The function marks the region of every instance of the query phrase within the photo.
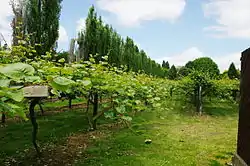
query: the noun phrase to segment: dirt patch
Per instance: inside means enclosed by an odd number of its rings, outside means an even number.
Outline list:
[[[65,143],[61,145],[48,145],[41,149],[41,155],[38,157],[34,151],[33,149],[26,150],[26,153],[21,157],[14,159],[16,158],[8,158],[3,165],[8,166],[61,166],[69,166],[73,165],[76,160],[81,157],[88,157],[86,153],[84,153],[86,149],[90,146],[92,141],[94,140],[103,139],[108,136],[109,136],[110,132],[104,131],[95,131],[91,132],[77,134],[74,134],[70,136],[66,139]]]

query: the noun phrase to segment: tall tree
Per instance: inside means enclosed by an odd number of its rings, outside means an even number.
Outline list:
[[[169,69],[170,68],[168,60],[166,63],[165,60],[163,60],[162,67],[162,68]]]
[[[191,62],[188,62],[185,66],[190,69],[192,70],[199,71],[199,72],[208,74],[210,78],[215,78],[219,76],[220,72],[218,66],[211,58],[207,57],[201,57],[203,58],[198,58]]]
[[[84,60],[88,60],[90,55],[90,54],[95,55],[96,53],[96,48],[97,28],[97,17],[96,15],[94,6],[92,6],[89,10],[88,16],[86,20],[86,25],[84,35],[85,39],[84,37]]]
[[[161,65],[150,59],[143,50],[140,50],[133,40],[129,36],[124,39],[109,25],[103,23],[102,18],[98,16],[93,5],[89,10],[87,18],[84,32],[79,32],[78,38],[79,52],[82,52],[79,50],[83,50],[84,60],[89,60],[89,56],[90,54],[94,55],[97,63],[100,61],[102,56],[108,55],[108,62],[110,65],[120,67],[121,65],[126,66],[128,70],[136,71],[143,71],[148,74],[151,74],[157,76],[164,77],[164,71]],[[169,64],[165,67],[169,68]]]
[[[78,43],[78,55],[80,59],[83,59],[84,57],[84,35],[82,31],[81,30],[78,34],[77,45]]]
[[[173,80],[177,78],[177,70],[175,66],[173,64],[172,66],[168,72],[168,78],[171,80]]]
[[[234,63],[231,63],[228,70],[228,77],[231,79],[238,79],[239,78],[239,74],[238,71],[237,71],[235,66]]]
[[[23,25],[24,9],[25,1],[23,0],[11,0],[10,2],[14,16],[12,20],[11,27],[12,25],[12,43],[13,45],[17,45],[18,43],[18,37],[23,37],[24,29]]]
[[[179,69],[178,74],[180,77],[184,77],[188,76],[191,72],[190,69],[184,66],[183,66]]]
[[[59,36],[59,19],[61,11],[61,4],[62,0],[28,0],[30,1],[26,1],[25,8],[24,24],[26,33],[30,34],[31,36],[31,44],[36,47],[35,48],[37,52],[38,55],[42,55],[56,47],[56,42]]]
[[[188,61],[185,66],[186,67],[190,69],[193,69],[194,67],[193,61]]]
[[[162,68],[165,68],[166,64],[165,60],[163,60],[162,64]]]
[[[165,68],[168,69],[170,69],[170,66],[168,60],[165,64]]]

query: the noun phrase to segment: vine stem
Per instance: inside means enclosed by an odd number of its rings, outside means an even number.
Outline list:
[[[93,117],[97,116],[98,112],[98,94],[96,91],[94,94],[94,102],[93,113]],[[97,129],[97,125],[96,122],[97,124],[97,119],[96,119],[94,120],[93,121],[93,129],[96,130]]]
[[[1,123],[4,124],[5,124],[6,120],[6,116],[5,113],[2,113],[2,115],[1,120],[2,118]]]
[[[29,106],[30,118],[33,128],[32,131],[32,142],[36,151],[39,156],[40,154],[40,152],[38,146],[36,142],[38,129],[38,125],[37,123],[34,109],[37,104],[39,104],[40,98],[33,98],[32,100],[31,98],[30,108]]]

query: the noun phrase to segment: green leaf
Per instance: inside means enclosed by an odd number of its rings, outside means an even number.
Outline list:
[[[42,81],[40,77],[38,76],[27,76],[26,78],[25,76],[25,81],[31,83],[37,82],[41,82]]]
[[[5,80],[7,79],[3,80],[0,80],[0,87],[9,87],[11,80]]]
[[[0,110],[4,112],[10,112],[12,109],[9,105],[5,103],[0,100]]]
[[[80,82],[85,86],[88,86],[92,84],[93,83],[89,80],[84,80]]]
[[[62,91],[68,93],[72,92],[71,91],[71,86],[74,85],[75,82],[67,78],[63,77],[57,77],[53,79],[51,83],[51,86],[57,90]]]
[[[159,97],[155,97],[154,100],[159,101],[162,99]]]
[[[60,96],[60,94],[57,90],[53,89],[52,88],[51,93],[57,96]]]
[[[62,58],[57,62],[64,63],[66,61],[64,60],[66,59]]]
[[[117,107],[115,108],[118,113],[122,114],[126,113],[126,109],[124,105],[123,105],[119,107]]]
[[[121,119],[128,121],[132,121],[132,117],[128,116],[122,116]]]
[[[140,100],[136,100],[135,103],[137,105],[141,104],[141,101]]]
[[[55,79],[54,77],[54,81],[53,79],[54,83],[55,83],[62,86],[67,86],[71,84],[75,83],[75,82],[67,78],[63,77],[56,77]]]
[[[161,104],[159,103],[154,103],[153,106],[154,108],[158,108],[161,107]]]
[[[22,90],[9,91],[6,93],[6,97],[7,97],[17,102],[21,102],[24,98],[23,90],[21,89]]]
[[[1,67],[0,73],[1,73],[6,76],[13,79],[21,79],[25,77],[26,76],[30,76],[34,74],[35,70],[32,66],[27,64],[21,63],[15,63],[13,64],[9,64],[2,68]]]
[[[26,116],[25,112],[22,108],[15,104],[9,103],[5,103],[0,101],[0,110],[1,110],[6,113],[10,116],[13,116],[18,115],[25,120],[29,120],[28,119]]]
[[[113,119],[115,117],[114,112],[105,112],[104,115],[105,118]]]

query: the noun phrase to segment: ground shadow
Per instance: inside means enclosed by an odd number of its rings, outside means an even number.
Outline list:
[[[208,103],[205,103],[204,105],[203,112],[208,115],[215,116],[236,116],[238,113],[238,104],[231,102],[227,101],[227,102]]]

